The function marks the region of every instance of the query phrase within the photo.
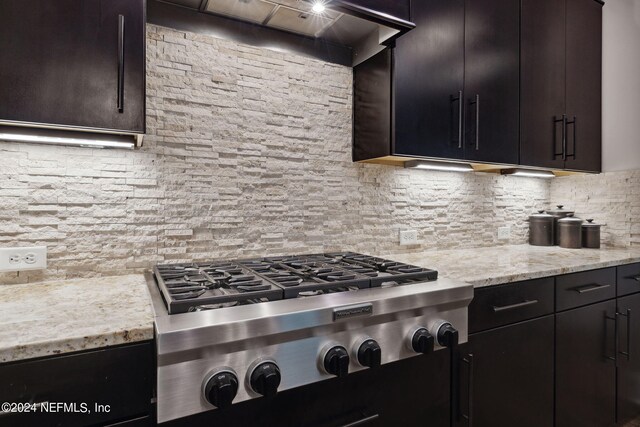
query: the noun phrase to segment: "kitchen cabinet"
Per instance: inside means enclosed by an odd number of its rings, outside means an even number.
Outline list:
[[[640,294],[635,294],[618,299],[618,316],[619,324],[618,329],[619,333],[618,366],[617,378],[618,382],[618,421],[623,422],[636,417],[640,415],[640,321]]]
[[[31,412],[0,414],[0,426],[10,426],[17,425],[26,426],[63,425],[67,426],[102,425],[124,422],[134,425],[151,425],[152,411],[151,402],[154,388],[155,370],[155,350],[150,342],[141,343],[31,360],[19,361],[0,365],[0,377],[3,385],[0,389],[0,402],[28,403],[42,407],[48,404],[61,404],[74,405],[75,412],[61,409],[49,412],[42,410]],[[109,410],[97,411],[95,405],[101,405]]]
[[[354,68],[354,161],[360,161],[386,157],[416,157],[461,159],[509,163],[518,163],[519,2],[512,0],[484,0],[480,1],[448,0],[418,0],[411,2],[411,16],[416,28],[396,41],[396,48],[382,52]]]
[[[556,319],[556,427],[573,426],[612,426],[616,420],[616,345],[615,324],[616,302],[611,300],[557,314]]]
[[[462,347],[460,374],[462,393],[459,413],[455,420],[455,425],[464,426],[468,425],[467,420],[460,416],[466,414],[471,417],[471,424],[475,426],[506,427],[520,426],[527,427],[552,426],[553,422],[554,395],[553,390],[554,374],[554,320],[552,315],[541,318],[499,328],[471,335],[468,344]],[[472,366],[469,373],[469,367],[470,362]]]
[[[394,115],[395,135],[393,151],[397,154],[432,157],[464,158],[462,127],[464,101],[462,97],[464,80],[464,0],[443,1],[439,0],[419,0],[412,2],[412,18],[416,28],[398,40],[392,54],[393,60],[392,78],[395,95]]]
[[[383,52],[354,68],[354,161],[400,164],[415,158],[466,160],[476,163],[522,165],[561,170],[601,172],[601,119],[602,3],[597,0],[450,0],[416,0],[411,3],[411,17],[418,27],[397,40],[394,49]]]
[[[522,165],[592,172],[601,172],[601,75],[602,53],[602,3],[597,0],[523,0],[521,24],[521,144],[520,161]]]
[[[464,70],[465,82],[464,87],[465,109],[465,148],[464,159],[481,162],[512,164],[517,164],[519,155],[518,143],[519,139],[519,27],[520,5],[519,0],[468,0],[465,4],[465,63]]]
[[[493,427],[509,427],[513,426],[534,427],[553,425],[554,395],[554,278],[546,278],[476,290],[476,295],[469,308],[469,327],[471,332],[468,343],[459,347],[454,378],[459,388],[453,400],[454,404],[453,425],[463,427],[469,425]]]
[[[82,128],[113,131],[121,133],[145,133],[145,0],[37,0],[26,2],[19,0],[3,0],[0,4],[0,82],[0,122],[27,124],[40,127]]]

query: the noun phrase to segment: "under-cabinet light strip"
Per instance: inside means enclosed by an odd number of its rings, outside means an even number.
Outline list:
[[[134,149],[134,142],[122,142],[110,140],[92,139],[46,136],[24,134],[0,133],[0,140],[9,141],[15,141],[48,144],[59,145],[82,146],[88,147],[109,148],[123,148]]]

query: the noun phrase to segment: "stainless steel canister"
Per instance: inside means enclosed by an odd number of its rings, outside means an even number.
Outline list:
[[[582,248],[582,228],[583,220],[570,215],[564,218],[559,219],[557,232],[560,247],[565,248]]]
[[[582,225],[582,246],[585,248],[592,248],[596,249],[600,248],[601,244],[601,230],[602,224],[597,224],[593,223],[594,219],[586,219],[587,223]]]
[[[547,210],[547,213],[551,215],[555,218],[554,223],[555,221],[554,227],[555,233],[554,242],[555,246],[559,244],[559,233],[558,220],[566,217],[570,215],[574,215],[576,213],[573,211],[564,209],[564,205],[557,205],[555,209]]]
[[[555,237],[555,219],[552,215],[546,214],[544,210],[539,210],[537,214],[534,214],[529,217],[529,244],[537,246],[553,246]]]

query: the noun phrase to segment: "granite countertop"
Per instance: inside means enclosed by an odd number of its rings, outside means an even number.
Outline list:
[[[125,276],[57,281],[19,285],[0,285],[0,363],[53,355],[154,339],[152,306],[144,275],[129,275]]]
[[[476,288],[588,270],[608,267],[631,263],[640,262],[640,248],[565,249],[558,247],[541,247],[526,245],[512,245],[467,249],[435,250],[406,254],[384,255],[385,258],[439,270],[439,277],[460,280],[473,284]]]

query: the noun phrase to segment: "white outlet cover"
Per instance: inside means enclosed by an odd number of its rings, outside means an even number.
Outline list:
[[[413,245],[418,244],[418,234],[416,230],[403,230],[399,232],[400,245],[404,246],[407,245]]]
[[[498,239],[501,240],[509,239],[511,234],[511,228],[507,226],[503,227],[499,227],[498,230]]]
[[[0,271],[9,271],[13,272],[17,271],[36,270],[47,269],[47,250],[46,246],[38,246],[36,247],[24,247],[0,248]]]

